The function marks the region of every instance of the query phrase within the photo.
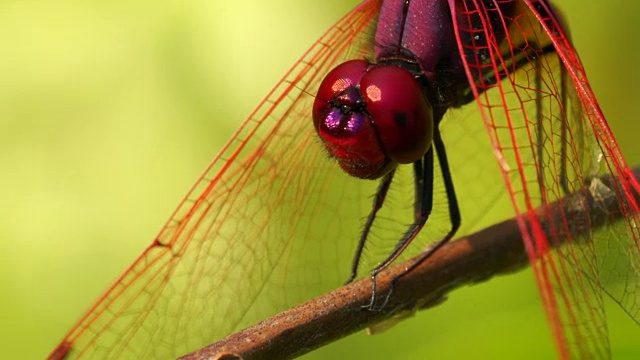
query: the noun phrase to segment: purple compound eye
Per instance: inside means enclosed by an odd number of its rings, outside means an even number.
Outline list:
[[[352,60],[339,65],[327,75],[320,86],[313,108],[314,126],[331,156],[336,158],[343,169],[351,175],[361,178],[379,178],[398,164],[411,163],[421,158],[427,151],[431,143],[433,131],[432,110],[423,94],[419,85],[411,73],[399,67],[391,66],[375,66],[364,60]]]

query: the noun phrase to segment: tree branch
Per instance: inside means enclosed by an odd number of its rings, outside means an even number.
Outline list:
[[[405,275],[396,285],[387,305],[380,311],[370,311],[362,307],[369,303],[371,295],[371,280],[367,277],[281,313],[208,346],[181,358],[185,360],[206,359],[286,359],[299,356],[365,328],[382,329],[419,310],[439,304],[446,299],[447,293],[459,287],[485,281],[497,275],[509,274],[523,268],[529,264],[517,220],[512,218],[447,244],[413,271]],[[551,229],[563,239],[580,230],[580,225],[568,224],[563,219],[587,219],[592,230],[623,217],[613,191],[600,192],[592,186],[555,202],[546,208],[537,210],[543,229]],[[387,293],[390,280],[412,263],[411,259],[382,272],[377,278],[378,292],[381,300]],[[601,177],[600,181],[610,189],[614,180],[610,177]],[[640,178],[640,170],[634,170],[636,178]],[[576,206],[576,204],[588,204],[588,206]]]

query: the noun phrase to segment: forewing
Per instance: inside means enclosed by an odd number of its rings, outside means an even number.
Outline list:
[[[365,1],[326,32],[292,68],[244,123],[190,191],[155,240],[83,317],[52,354],[52,358],[72,358],[155,359],[175,357],[208,344],[232,332],[338,286],[346,279],[354,243],[343,239],[357,239],[361,226],[361,216],[365,213],[376,184],[351,179],[329,158],[316,137],[310,115],[315,93],[324,75],[339,63],[352,58],[373,55],[372,38],[381,1]]]
[[[559,21],[546,1],[450,0],[457,39],[472,93],[482,116],[516,213],[520,218],[520,227],[560,356],[566,358],[610,357],[610,352],[602,297],[604,289],[637,320],[638,249],[637,242],[638,207],[631,192],[633,181],[588,84],[583,69]],[[595,231],[589,217],[577,215],[588,213],[593,203],[573,203],[568,195],[587,192],[593,197],[609,196],[619,202],[625,215],[625,221],[607,224],[604,230]],[[566,211],[561,214],[543,211],[559,200]],[[623,180],[619,183],[604,184],[596,178],[607,174]]]

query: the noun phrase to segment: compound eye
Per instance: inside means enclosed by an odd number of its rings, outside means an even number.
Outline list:
[[[352,60],[339,65],[328,74],[321,84],[313,108],[313,119],[315,128],[330,156],[336,159],[345,172],[355,177],[372,179],[380,177],[389,171],[395,165],[386,155],[379,140],[371,118],[367,111],[361,94],[359,90],[359,82],[372,65],[365,60]]]
[[[430,147],[433,136],[433,111],[415,77],[408,71],[402,68],[393,66],[381,66],[370,69],[360,80],[360,91],[365,103],[385,152],[393,161],[403,164],[411,163],[420,159]]]
[[[366,60],[351,60],[339,65],[326,75],[319,88],[313,109],[314,126],[318,129],[318,125],[326,114],[332,102],[340,102],[340,105],[349,106],[353,106],[362,98],[354,98],[351,93],[350,89],[355,89],[370,65]]]

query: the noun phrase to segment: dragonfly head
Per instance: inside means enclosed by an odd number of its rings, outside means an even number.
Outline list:
[[[315,128],[331,156],[337,159],[341,167],[353,177],[374,179],[381,177],[399,164],[413,163],[422,157],[430,147],[433,134],[433,111],[414,75],[401,67],[386,65],[376,65],[364,60],[351,60],[336,67],[322,80],[313,108],[313,119]]]

